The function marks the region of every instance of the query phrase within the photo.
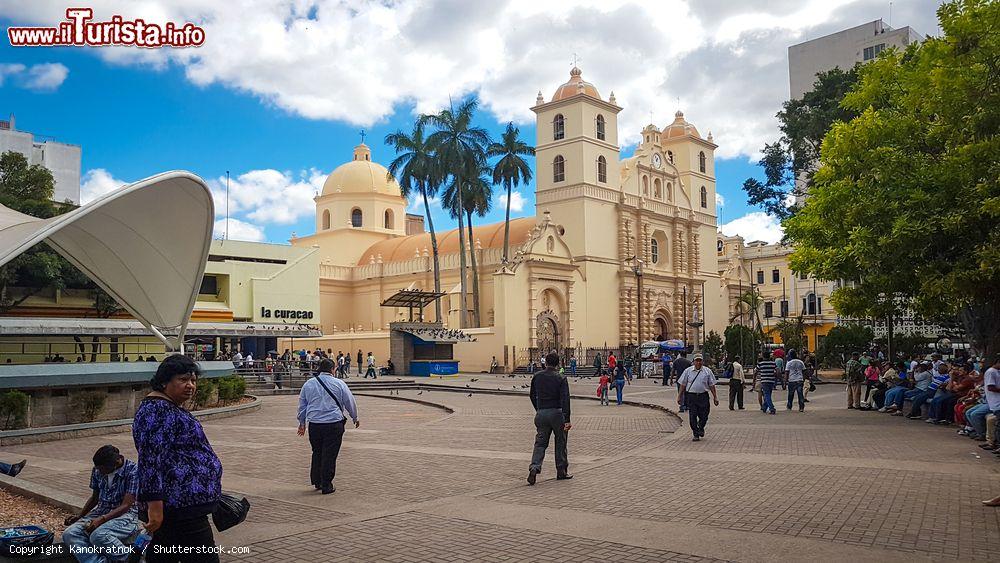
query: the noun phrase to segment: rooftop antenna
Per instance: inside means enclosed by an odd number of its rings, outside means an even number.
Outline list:
[[[230,173],[227,169],[226,174],[226,218],[225,235],[224,240],[228,240],[229,228],[229,204],[230,182]]]

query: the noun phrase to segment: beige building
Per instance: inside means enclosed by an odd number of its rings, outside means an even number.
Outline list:
[[[537,115],[535,215],[510,220],[511,264],[502,266],[503,223],[475,226],[473,250],[478,261],[481,325],[468,330],[478,341],[455,346],[464,371],[486,369],[493,356],[509,367],[525,361],[528,349],[613,346],[661,337],[695,339],[696,329],[684,325],[684,320],[708,321],[708,329],[721,330],[725,325],[725,304],[720,298],[717,262],[710,245],[716,234],[714,152],[711,134],[704,138],[680,111],[666,127],[647,126],[633,157],[619,158],[617,115],[621,111],[612,92],[605,100],[576,67],[548,101],[539,93],[532,111]],[[331,173],[316,201],[317,233],[291,241],[295,245],[319,247],[322,330],[326,336],[310,344],[334,351],[364,349],[384,358],[388,351],[387,323],[407,318],[407,310],[380,308],[380,302],[403,288],[433,290],[433,270],[429,233],[407,234],[400,222],[407,203],[384,167],[373,161],[369,146],[356,146],[351,160]],[[459,326],[459,248],[457,231],[437,233],[446,326]],[[636,256],[642,264],[643,277],[641,295],[633,269]],[[424,310],[425,317],[432,321],[434,307]],[[469,297],[469,320],[475,307]]]
[[[718,268],[723,295],[728,295],[728,310],[727,319],[730,323],[750,326],[755,322],[747,310],[741,319],[740,296],[753,288],[759,292],[762,302],[758,314],[764,330],[773,343],[781,343],[781,339],[774,327],[779,321],[802,317],[805,323],[809,350],[816,350],[819,342],[838,321],[838,316],[829,302],[829,297],[836,286],[835,282],[819,281],[810,276],[793,272],[788,265],[788,258],[793,250],[791,246],[754,241],[746,244],[741,236],[726,236],[719,233],[717,240]]]
[[[838,68],[848,70],[858,63],[872,60],[885,49],[895,47],[902,50],[911,44],[922,40],[924,36],[908,26],[896,29],[888,26],[880,19],[788,47],[790,91],[790,99],[801,99],[804,94],[812,90],[818,73]]]

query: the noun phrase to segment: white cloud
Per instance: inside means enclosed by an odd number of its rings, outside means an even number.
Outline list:
[[[292,224],[307,216],[313,216],[315,212],[314,196],[321,192],[327,174],[314,169],[301,171],[296,174],[269,169],[249,171],[230,178],[230,185],[228,201],[230,217],[241,216],[257,224],[276,224],[285,225]],[[226,177],[222,176],[208,181],[215,201],[216,217],[225,217],[227,210]]]
[[[90,202],[105,194],[115,190],[129,183],[126,181],[114,178],[111,173],[102,168],[98,168],[87,171],[84,175],[81,181],[81,204],[85,204]]]
[[[417,194],[413,194],[409,199],[406,209],[407,213],[423,215],[425,213],[425,209],[422,197]],[[428,198],[428,204],[433,212],[442,209],[441,198],[440,196],[433,196]]]
[[[779,242],[783,236],[783,230],[778,220],[774,217],[762,212],[753,212],[723,224],[719,225],[718,229],[726,236],[742,236],[746,242],[759,240],[771,243]]]
[[[512,213],[518,213],[523,211],[526,201],[520,192],[514,191],[513,190],[510,201],[510,209]],[[506,191],[502,190],[497,203],[497,208],[506,210],[507,198]]]
[[[716,203],[716,207],[721,207],[725,206],[725,198],[721,194],[717,193],[715,195]]]
[[[265,235],[263,229],[256,225],[233,218],[230,218],[228,222],[228,239],[255,242],[260,242],[265,240]],[[219,239],[224,238],[227,231],[227,220],[224,218],[215,221],[214,226],[214,238]]]
[[[7,63],[3,64],[0,64],[0,87],[4,84],[6,78],[15,76],[21,73],[26,69],[25,65],[17,63]]]
[[[14,79],[13,84],[19,87],[35,91],[54,91],[62,84],[68,75],[69,69],[61,63],[42,63],[33,65],[29,67],[23,64],[14,63],[12,64],[0,64],[0,86],[2,86],[8,77]]]
[[[24,87],[31,90],[40,91],[53,91],[61,85],[68,75],[69,69],[65,66],[59,63],[46,63],[34,65],[28,70],[24,79]]]
[[[413,104],[420,113],[445,106],[449,99],[475,93],[499,121],[529,122],[537,90],[548,100],[557,86],[567,80],[571,53],[578,53],[585,79],[595,84],[603,98],[613,90],[624,109],[618,118],[621,144],[634,143],[651,116],[660,127],[669,122],[679,105],[704,136],[712,130],[720,157],[755,156],[764,143],[778,135],[774,115],[788,96],[787,46],[888,15],[884,0],[665,0],[658,2],[619,0],[472,2],[461,0],[403,0],[394,3],[323,0],[254,0],[231,2],[147,0],[135,3],[107,0],[92,0],[96,20],[106,20],[114,14],[151,21],[197,22],[206,29],[206,45],[189,49],[100,48],[92,51],[109,62],[161,69],[172,63],[184,68],[188,80],[198,85],[218,84],[255,95],[270,104],[305,117],[368,125],[385,119],[401,104]],[[54,2],[0,3],[0,15],[18,24],[54,24],[64,18],[65,5]],[[893,5],[893,24],[911,26],[921,33],[935,33],[937,0],[913,0]]]

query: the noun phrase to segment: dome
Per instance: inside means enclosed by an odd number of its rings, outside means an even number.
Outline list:
[[[401,196],[400,188],[395,179],[389,177],[389,172],[385,167],[372,161],[370,148],[362,143],[354,148],[353,160],[338,167],[329,175],[324,184],[322,192],[324,196],[339,193],[369,194],[374,193]]]
[[[421,233],[414,235],[396,237],[377,242],[367,249],[358,262],[359,267],[366,265],[380,257],[384,263],[413,259],[418,251],[422,254],[424,249],[431,250],[430,233]],[[483,249],[502,248],[504,236],[504,222],[473,227],[473,233]],[[536,217],[524,217],[510,220],[510,249],[511,256],[527,239],[528,235],[537,222]],[[460,247],[456,229],[436,233],[439,255],[458,253]]]
[[[570,73],[570,80],[559,87],[554,94],[551,100],[553,102],[569,98],[578,94],[582,93],[592,97],[600,99],[600,95],[594,86],[591,83],[581,80],[582,71],[578,68],[574,66]]]
[[[697,138],[701,137],[694,125],[691,124],[685,120],[683,112],[677,111],[675,114],[675,120],[664,128],[662,135],[666,139],[681,137],[685,136],[689,134]]]

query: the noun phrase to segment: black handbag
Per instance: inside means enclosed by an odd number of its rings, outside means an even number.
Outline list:
[[[250,502],[244,497],[223,493],[220,498],[215,509],[212,514],[212,519],[217,530],[221,532],[233,527],[243,522],[246,518],[250,509]]]

